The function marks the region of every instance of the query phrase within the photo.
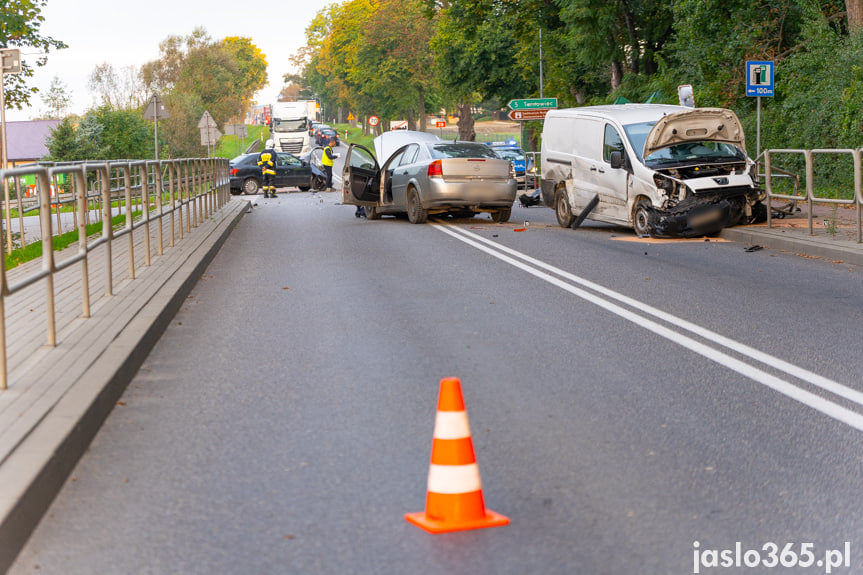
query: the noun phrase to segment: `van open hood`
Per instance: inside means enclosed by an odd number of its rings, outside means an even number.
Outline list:
[[[700,141],[711,141],[732,144],[745,151],[745,141],[744,132],[739,120],[733,111],[721,108],[691,108],[665,116],[656,123],[646,139],[644,151],[644,157],[664,148],[687,142]]]

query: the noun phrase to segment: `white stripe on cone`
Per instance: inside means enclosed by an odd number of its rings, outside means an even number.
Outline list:
[[[470,430],[466,411],[438,411],[436,417],[434,429],[434,439],[460,439],[470,437]]]
[[[431,464],[428,477],[428,491],[440,494],[456,494],[469,493],[481,490],[481,483],[478,465],[474,463],[465,465],[443,465]]]

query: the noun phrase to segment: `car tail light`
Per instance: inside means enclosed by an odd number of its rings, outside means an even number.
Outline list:
[[[231,176],[235,176],[238,174],[239,170],[238,168],[231,168],[230,170],[230,174]]]
[[[427,171],[427,175],[429,178],[436,177],[443,178],[442,165],[442,160],[434,160],[429,166]]]

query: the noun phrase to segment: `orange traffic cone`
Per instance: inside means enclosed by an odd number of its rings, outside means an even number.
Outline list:
[[[510,519],[484,507],[479,469],[477,465],[459,379],[454,377],[441,380],[436,420],[434,430],[425,512],[410,513],[405,515],[406,520],[432,533],[439,533],[508,525]]]

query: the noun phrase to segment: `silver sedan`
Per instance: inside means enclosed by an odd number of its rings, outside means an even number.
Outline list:
[[[411,223],[424,223],[429,215],[450,214],[460,217],[470,217],[480,212],[489,212],[493,221],[504,222],[509,220],[517,189],[514,169],[510,161],[501,159],[486,145],[470,142],[451,142],[423,132],[396,131],[385,133],[374,140],[377,156],[360,145],[351,145],[347,153],[343,175],[343,204],[364,205],[370,219],[377,219],[383,214],[406,214]],[[385,158],[380,165],[377,158]]]

